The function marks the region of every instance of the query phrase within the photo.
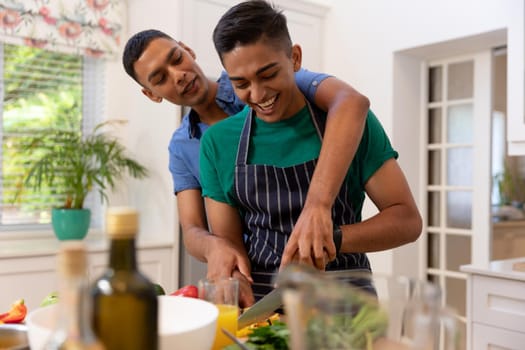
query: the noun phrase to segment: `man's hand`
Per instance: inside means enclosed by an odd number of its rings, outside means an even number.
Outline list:
[[[207,266],[207,278],[212,280],[227,277],[231,277],[236,270],[246,278],[246,280],[252,283],[251,270],[250,262],[243,249],[238,248],[231,242],[224,238],[212,235],[210,235],[208,239],[210,240],[206,254]]]
[[[336,250],[333,239],[333,224],[331,216],[331,208],[327,208],[316,206],[305,206],[294,228],[285,248],[281,262],[280,271],[287,265],[292,262],[296,262],[314,266],[318,269],[324,270],[327,263],[335,258],[336,254]]]
[[[248,307],[254,304],[255,300],[252,290],[250,281],[238,270],[235,270],[231,276],[239,280],[239,307],[244,308]]]

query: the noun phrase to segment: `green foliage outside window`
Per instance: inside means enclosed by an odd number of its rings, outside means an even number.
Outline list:
[[[20,153],[20,148],[30,140],[32,135],[43,129],[59,129],[81,133],[82,117],[82,57],[53,52],[22,46],[4,45],[2,82],[4,86],[2,126],[2,142],[1,187],[2,223],[5,223],[6,217],[16,218],[13,222],[31,222],[44,223],[49,222],[48,209],[56,204],[61,203],[60,191],[44,184],[38,191],[29,189],[15,202],[16,193],[27,167],[27,156]],[[36,152],[30,156],[36,158],[40,155]]]

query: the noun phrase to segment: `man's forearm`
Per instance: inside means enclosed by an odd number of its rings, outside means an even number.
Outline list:
[[[362,95],[356,93],[343,99],[330,107],[327,118],[326,126],[319,158],[309,189],[305,206],[311,205],[320,206],[331,208],[338,193],[359,145],[362,137],[369,106],[368,99]]]
[[[210,242],[213,238],[209,231],[203,228],[195,226],[186,228],[182,227],[183,236],[183,240],[184,246],[190,255],[202,262],[207,262],[206,255]]]
[[[352,89],[346,89],[336,80],[326,80],[324,92],[319,91],[316,100],[318,107],[328,109],[328,115],[319,159],[310,184],[304,206],[284,250],[280,268],[298,259],[303,263],[310,264],[319,269],[324,269],[327,262],[333,260],[336,256],[336,248],[333,241],[333,233],[331,209],[343,182],[361,140],[369,105],[368,99]],[[331,103],[323,104],[327,99]]]
[[[389,207],[368,219],[362,222],[354,224],[341,226],[342,234],[341,252],[346,253],[371,252],[390,249],[415,241],[419,236],[421,232],[421,218],[416,208],[409,205],[402,204]]]

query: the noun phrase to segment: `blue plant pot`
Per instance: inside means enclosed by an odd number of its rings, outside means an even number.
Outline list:
[[[52,226],[56,237],[60,240],[82,240],[87,234],[90,224],[91,213],[89,209],[67,209],[57,208],[52,210]]]

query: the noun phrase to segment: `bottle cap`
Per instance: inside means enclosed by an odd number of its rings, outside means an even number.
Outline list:
[[[129,207],[112,207],[108,208],[106,216],[106,230],[108,235],[112,238],[129,238],[134,237],[138,230],[138,213],[136,209]]]
[[[70,276],[79,276],[84,274],[86,270],[87,266],[87,257],[86,248],[85,244],[81,241],[65,241],[61,242],[58,257],[58,269],[60,274]]]

